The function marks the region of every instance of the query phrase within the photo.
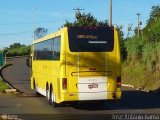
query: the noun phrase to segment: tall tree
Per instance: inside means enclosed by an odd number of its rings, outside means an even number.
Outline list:
[[[49,29],[47,29],[40,27],[38,28],[34,31],[34,33],[36,38],[38,39],[43,37],[47,34],[48,30]]]
[[[160,40],[160,26],[159,28],[160,24],[160,5],[156,5],[158,6],[153,6],[152,8],[152,12],[151,10],[149,21],[148,19],[147,24],[145,28],[144,27],[144,32],[148,42],[159,42]]]
[[[76,20],[72,23],[68,21],[66,21],[66,24],[65,22],[64,27],[79,26],[81,27],[86,26],[108,26],[108,20],[103,21],[105,22],[101,21],[98,21],[91,13],[85,14],[87,13],[83,13],[77,12],[75,15]]]
[[[10,49],[18,48],[26,46],[20,43],[14,43],[10,45],[9,48]]]

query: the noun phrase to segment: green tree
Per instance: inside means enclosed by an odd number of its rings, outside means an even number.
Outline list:
[[[108,26],[108,20],[103,21],[99,21],[92,15],[90,14],[92,13],[85,14],[87,13],[80,14],[82,13],[78,12],[75,14],[76,19],[77,20],[72,23],[68,21],[66,21],[66,24],[65,22],[64,27],[79,26],[81,27],[86,26]],[[124,44],[124,34],[122,30],[122,26],[117,26],[118,34],[119,32],[120,43],[120,47],[122,60],[126,59],[127,55],[127,51]]]
[[[149,42],[155,42],[153,43],[158,42],[160,41],[160,26],[159,28],[160,24],[160,5],[156,5],[158,6],[153,6],[152,8],[152,12],[151,10],[149,21],[148,19],[147,24],[145,28],[144,27],[144,32],[147,39],[145,39]]]
[[[77,21],[76,22],[78,26],[96,26],[97,22],[97,19],[90,14],[92,13],[84,14],[86,13],[80,14],[82,13],[78,12],[77,11],[76,16]]]
[[[20,43],[14,43],[10,45],[8,49],[12,49],[22,47],[26,46],[25,45]]]
[[[36,39],[42,38],[43,37],[47,34],[48,30],[49,29],[47,29],[40,27],[38,28],[34,31],[34,32]]]
[[[9,57],[13,56],[17,56],[28,55],[30,54],[31,46],[27,46],[23,44],[19,43],[14,43],[12,44],[8,47],[6,47],[3,49],[8,51],[7,57],[8,56]]]
[[[108,20],[103,21],[105,22],[101,21],[98,21],[91,13],[85,14],[87,13],[83,13],[77,12],[75,15],[76,20],[72,23],[68,21],[66,21],[66,24],[65,22],[64,27],[79,26],[81,27],[86,26],[108,26]]]

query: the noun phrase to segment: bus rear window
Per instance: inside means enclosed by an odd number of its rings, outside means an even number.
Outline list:
[[[114,29],[109,27],[95,27],[91,28],[75,27],[70,27],[72,28],[68,28],[69,47],[69,48],[71,52],[109,52],[113,51],[114,47]]]

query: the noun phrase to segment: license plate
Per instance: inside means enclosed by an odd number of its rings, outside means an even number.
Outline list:
[[[88,86],[89,89],[98,88],[98,84],[94,83],[90,84]]]

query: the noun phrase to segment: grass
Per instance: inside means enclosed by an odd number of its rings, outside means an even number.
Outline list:
[[[155,91],[160,89],[160,42],[154,43],[148,43],[142,44],[143,40],[131,39],[133,40],[129,40],[126,42],[126,46],[128,54],[127,58],[122,64],[122,79],[124,84],[129,84],[147,91]],[[138,49],[139,48],[141,49]]]
[[[7,83],[3,82],[0,78],[0,92],[4,93],[6,89],[10,88],[5,84]]]
[[[122,69],[122,79],[124,84],[129,84],[141,89],[148,91],[152,91],[157,90],[160,88],[160,75],[158,71],[153,72],[145,68],[147,67],[143,64],[138,62],[136,63],[131,65],[127,65],[124,63],[123,62]]]
[[[30,53],[30,51],[31,47],[29,46],[24,46],[22,47],[15,48],[9,49],[8,48],[8,52],[7,56],[9,57],[18,56],[29,55]]]

